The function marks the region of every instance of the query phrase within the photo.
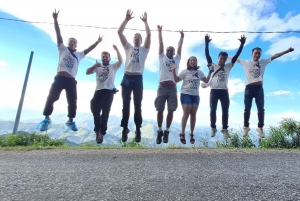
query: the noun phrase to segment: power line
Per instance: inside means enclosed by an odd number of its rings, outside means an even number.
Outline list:
[[[206,31],[196,30],[192,30],[190,31],[183,31],[186,32],[192,32],[211,33],[300,33],[300,31],[290,30],[292,31]],[[61,26],[80,27],[90,28],[105,29],[117,29],[120,27],[101,27],[97,26],[81,25],[76,25],[58,24]],[[0,20],[14,21],[26,23],[37,24],[53,24],[55,23],[47,22],[37,22],[29,21],[14,19],[4,18],[0,18]],[[130,28],[125,28],[128,30],[143,31],[145,30]],[[162,31],[169,32],[178,32],[180,31],[168,30],[164,30]],[[155,30],[150,30],[153,31],[157,31]]]

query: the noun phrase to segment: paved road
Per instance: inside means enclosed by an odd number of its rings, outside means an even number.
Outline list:
[[[281,151],[213,149],[135,149],[130,149],[107,150],[42,150],[21,152],[11,151],[0,151],[0,200],[95,200],[300,200],[300,151]]]

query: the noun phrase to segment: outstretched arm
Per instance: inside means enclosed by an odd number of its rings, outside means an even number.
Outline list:
[[[202,78],[201,81],[206,82],[204,83],[208,83],[210,79],[211,75],[213,71],[214,70],[210,70],[207,76],[207,77]]]
[[[125,19],[124,20],[120,26],[118,30],[118,34],[121,42],[124,48],[126,46],[127,42],[127,40],[124,34],[123,33],[126,26],[129,20],[130,20],[135,17],[132,17],[133,12],[131,10],[127,10]]]
[[[274,54],[271,58],[271,60],[273,60],[282,56],[285,54],[289,53],[290,52],[294,51],[294,48],[291,47],[286,50],[282,52]]]
[[[163,52],[164,46],[162,36],[162,25],[160,26],[161,25],[157,25],[158,32],[159,46],[159,54],[160,56]]]
[[[113,48],[116,50],[118,59],[117,66],[118,67],[120,67],[122,63],[123,62],[122,57],[116,45],[113,45]]]
[[[52,15],[54,19],[54,23],[57,39],[57,46],[59,47],[63,42],[62,35],[61,37],[60,29],[58,23],[58,19],[57,21],[58,17],[59,11],[56,12],[56,8]]]
[[[97,61],[96,59],[96,63],[91,67],[86,70],[86,75],[88,75],[93,74],[94,70],[98,67],[99,67],[103,66],[98,62]]]
[[[150,48],[151,40],[151,33],[147,20],[147,14],[145,11],[144,14],[139,18],[144,22],[145,26],[146,36],[144,43],[144,46],[148,49]]]
[[[210,37],[207,33],[205,36],[205,54],[207,61],[207,62],[209,66],[212,62],[212,60],[209,54],[209,42],[213,39],[210,39]]]
[[[174,79],[174,81],[177,83],[181,81],[181,79],[177,76],[175,71],[177,67],[173,62],[171,65],[171,68]]]
[[[241,43],[239,48],[235,55],[232,57],[231,62],[233,66],[234,64],[237,60],[239,56],[242,51],[244,45],[246,41],[246,38],[243,34],[240,39],[238,39],[240,42]]]
[[[181,53],[183,42],[184,37],[184,33],[182,29],[181,32],[179,29],[180,35],[181,33],[180,39],[178,43],[177,52],[177,53],[181,58]]]
[[[84,54],[86,55],[98,45],[102,40],[102,36],[99,35],[98,40],[93,44],[91,46],[84,50]]]

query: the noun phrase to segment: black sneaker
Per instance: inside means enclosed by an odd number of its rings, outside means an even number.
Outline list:
[[[162,130],[158,131],[157,130],[157,135],[156,142],[157,144],[161,144],[162,140],[163,132]]]
[[[124,128],[122,132],[122,142],[126,142],[128,138],[128,133],[131,131],[127,128]]]
[[[136,130],[135,133],[135,142],[137,142],[137,143],[141,141],[141,131],[140,130]]]
[[[163,133],[163,143],[168,143],[169,131],[165,130]]]

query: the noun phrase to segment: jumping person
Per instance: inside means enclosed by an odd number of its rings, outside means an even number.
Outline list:
[[[246,80],[246,84],[244,96],[244,104],[245,108],[244,113],[244,120],[243,137],[247,137],[250,130],[249,126],[250,112],[252,105],[252,101],[254,97],[256,104],[258,112],[258,124],[257,131],[260,138],[266,137],[263,131],[264,121],[265,108],[264,110],[264,98],[263,81],[263,77],[265,70],[266,65],[270,63],[271,61],[284,55],[295,50],[291,47],[284,51],[279,53],[274,54],[274,55],[267,59],[260,59],[261,55],[262,49],[258,47],[252,49],[252,60],[245,60],[237,59],[237,62],[243,66],[245,74]]]
[[[54,77],[54,81],[50,89],[43,113],[45,119],[36,126],[41,131],[47,131],[51,125],[51,121],[50,116],[52,113],[54,108],[53,106],[55,101],[59,100],[60,93],[64,88],[66,92],[66,96],[68,104],[68,114],[69,120],[65,123],[66,131],[70,129],[76,132],[78,129],[73,119],[76,115],[77,105],[77,87],[76,89],[77,82],[75,78],[77,74],[79,62],[82,59],[102,41],[102,37],[99,36],[97,41],[92,45],[81,53],[76,50],[77,44],[77,40],[74,38],[69,38],[68,43],[68,47],[64,46],[58,22],[58,18],[59,10],[57,13],[56,10],[53,13],[54,23],[57,39],[57,43],[59,54],[59,60],[56,77]]]
[[[199,66],[197,66],[197,58],[193,56],[188,59],[187,64],[187,68],[180,72],[181,73],[177,76],[175,71],[177,67],[173,63],[171,68],[172,70],[174,79],[176,83],[183,80],[180,99],[182,104],[183,114],[181,125],[182,130],[179,135],[181,143],[186,144],[185,134],[185,130],[188,118],[190,117],[190,143],[193,144],[195,143],[194,134],[194,129],[196,121],[196,115],[197,111],[200,101],[199,90],[200,80],[206,83],[209,81],[211,74],[214,70],[210,70],[207,78],[200,69],[199,71]]]
[[[127,10],[125,19],[120,26],[118,30],[118,34],[121,42],[124,48],[126,54],[125,69],[124,76],[121,82],[122,94],[123,105],[122,114],[121,127],[123,127],[122,136],[122,142],[126,142],[130,131],[128,128],[128,124],[130,113],[130,108],[131,94],[133,91],[134,111],[134,120],[136,128],[135,135],[135,141],[140,143],[141,139],[141,133],[140,129],[142,125],[142,113],[141,106],[143,95],[143,73],[146,59],[149,52],[150,45],[151,41],[151,34],[150,29],[148,25],[147,18],[147,14],[146,12],[139,18],[144,22],[146,34],[144,45],[142,47],[142,37],[140,33],[136,33],[133,38],[133,46],[129,43],[123,33],[126,26],[129,21],[133,18],[131,10]]]
[[[178,67],[180,62],[181,56],[181,52],[184,36],[183,31],[179,31],[181,36],[178,43],[177,52],[176,56],[174,58],[175,52],[175,48],[171,46],[167,47],[166,54],[163,53],[164,47],[162,36],[162,26],[158,26],[159,50],[160,75],[159,82],[159,86],[157,92],[157,97],[155,100],[155,105],[157,112],[157,122],[158,128],[156,142],[157,144],[161,144],[163,136],[163,143],[168,143],[169,129],[173,119],[173,112],[177,110],[178,105],[177,96],[177,89],[172,72],[171,67],[173,63]],[[163,116],[166,100],[168,105],[168,111],[166,121],[166,130],[162,131]],[[176,68],[176,76],[178,73],[178,68]]]
[[[96,136],[96,141],[99,145],[103,142],[103,138],[106,133],[107,127],[107,123],[109,116],[110,109],[113,101],[115,90],[114,92],[115,87],[114,82],[116,73],[123,61],[120,53],[117,46],[113,45],[113,47],[116,51],[118,59],[118,61],[111,65],[109,63],[111,59],[109,52],[104,51],[101,55],[102,64],[97,62],[91,67],[87,69],[86,74],[88,75],[96,73],[96,79],[97,81],[96,90],[90,104],[91,109],[94,119],[94,129]],[[101,110],[102,113],[100,117]]]
[[[208,67],[212,65],[215,71],[210,82],[211,91],[210,92],[210,107],[211,137],[214,137],[217,131],[216,126],[216,112],[217,108],[218,100],[220,100],[222,109],[222,128],[221,132],[225,138],[230,138],[227,128],[228,128],[228,124],[229,108],[230,102],[228,90],[228,82],[229,74],[242,50],[244,45],[246,41],[246,38],[243,34],[239,40],[240,42],[240,46],[235,55],[229,63],[225,64],[226,60],[227,60],[228,56],[227,52],[221,51],[218,56],[218,64],[213,63],[209,53],[209,42],[212,40],[209,35],[205,35],[205,53],[208,65]]]

